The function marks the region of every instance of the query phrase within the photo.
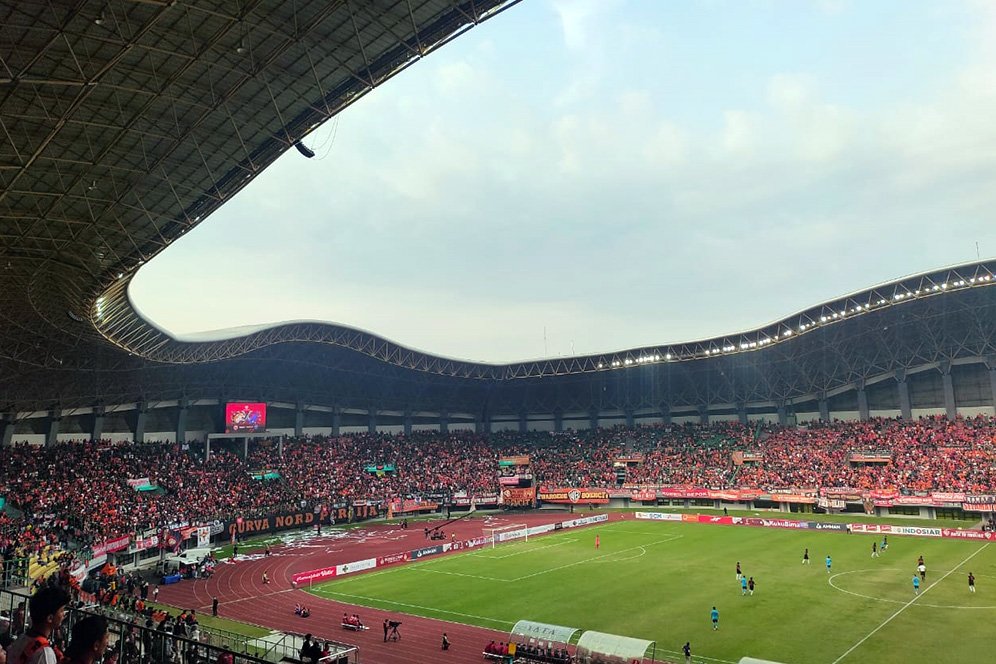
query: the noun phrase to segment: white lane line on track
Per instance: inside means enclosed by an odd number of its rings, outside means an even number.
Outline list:
[[[939,579],[928,587],[921,593],[915,596],[908,602],[901,607],[867,635],[852,646],[839,657],[831,663],[838,664],[856,649],[889,623],[942,581],[988,547],[988,542],[982,546],[971,554],[960,563],[946,573]]]

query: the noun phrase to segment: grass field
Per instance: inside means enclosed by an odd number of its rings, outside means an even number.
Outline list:
[[[656,640],[659,658],[677,660],[676,651],[689,639],[697,662],[737,662],[743,655],[790,663],[828,664],[868,662],[928,663],[989,661],[996,606],[996,548],[983,543],[892,536],[888,552],[871,559],[872,535],[627,520],[419,562],[315,586],[314,594],[350,603],[508,631],[519,618]],[[918,555],[924,555],[929,576],[918,597],[914,597],[911,583]],[[734,574],[737,560],[758,585],[754,595],[744,598]],[[708,612],[714,605],[720,610],[720,629],[713,632]],[[977,593],[969,594],[966,575],[972,570],[977,579]],[[808,567],[800,563],[806,546],[813,561]],[[833,571],[828,575],[823,558],[832,555]],[[601,548],[594,550],[595,534],[600,535]]]

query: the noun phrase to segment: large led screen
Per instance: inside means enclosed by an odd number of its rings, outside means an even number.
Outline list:
[[[266,432],[266,403],[258,403],[234,402],[226,404],[226,433],[255,433]]]

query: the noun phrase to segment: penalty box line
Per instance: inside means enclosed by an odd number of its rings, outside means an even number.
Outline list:
[[[589,563],[614,556],[654,545],[670,542],[683,537],[682,535],[675,535],[670,538],[659,540],[645,544],[631,547],[626,549],[611,552],[601,555],[541,571],[509,580],[511,582],[517,582],[545,574],[570,568],[579,565]]]
[[[988,547],[988,542],[982,546],[971,554],[960,563],[946,573],[937,581],[933,583],[922,592],[916,595],[908,602],[901,607],[867,635],[852,646],[831,664],[838,664],[856,649],[889,623],[913,604],[921,597],[938,585],[948,576],[956,571],[969,561]]]
[[[526,548],[502,555],[485,555],[483,550],[469,554],[474,557],[492,560],[500,560],[516,556],[535,552],[572,543],[579,541],[578,539],[573,539],[567,538],[553,544],[548,544],[544,546]],[[516,544],[524,545],[526,542],[517,542]]]

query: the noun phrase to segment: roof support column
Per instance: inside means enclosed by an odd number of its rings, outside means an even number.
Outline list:
[[[93,411],[93,425],[91,431],[91,443],[98,443],[102,438],[105,419],[106,409],[104,405],[97,405]]]
[[[182,446],[182,445],[186,443],[187,423],[189,404],[189,400],[185,398],[181,398],[178,402],[178,412],[176,432],[176,443]]]
[[[16,423],[16,413],[10,412],[4,415],[2,423],[2,428],[0,428],[0,448],[9,447],[11,444]]]
[[[48,424],[45,441],[45,447],[51,447],[56,444],[61,422],[61,410],[56,409],[50,412],[48,420]]]
[[[994,361],[990,366],[989,374],[991,390],[991,399],[993,407],[996,409],[996,361]]]
[[[869,418],[869,408],[867,394],[864,381],[862,379],[858,384],[857,399],[858,403],[859,419],[866,422]]]
[[[911,404],[909,386],[906,377],[905,369],[898,369],[895,373],[897,384],[898,398],[900,407],[901,419],[908,420],[912,419]]]
[[[955,397],[953,387],[953,380],[951,374],[951,365],[950,361],[945,360],[941,362],[942,380],[945,404],[946,417],[950,420],[954,420],[957,415]]]
[[[748,418],[746,406],[745,402],[739,402],[737,405],[737,410],[738,420],[740,424],[746,426],[748,423]]]
[[[780,401],[777,406],[777,415],[778,421],[780,425],[785,426],[788,424],[788,415],[786,405],[784,401]]]
[[[709,425],[709,417],[708,406],[703,404],[698,406],[699,422],[702,425]]]
[[[294,436],[298,438],[303,437],[304,411],[304,404],[300,401],[296,403],[295,412]]]
[[[519,433],[524,434],[528,432],[528,414],[525,410],[519,412]]]
[[[134,435],[133,438],[134,442],[140,444],[145,442],[145,432],[147,417],[147,402],[142,401],[137,403]]]
[[[828,400],[824,392],[820,397],[818,403],[819,411],[819,415],[820,421],[825,422],[829,422],[830,418]]]
[[[630,408],[626,408],[624,412],[625,416],[626,426],[632,429],[635,425],[635,414],[634,409]]]
[[[589,409],[589,429],[594,430],[598,428],[599,412],[599,408],[593,407]]]
[[[554,431],[558,433],[563,432],[563,411],[560,409],[556,409],[554,412]]]
[[[662,421],[666,425],[672,424],[671,408],[669,403],[662,403],[659,408]]]
[[[335,405],[332,410],[331,425],[331,435],[335,437],[339,437],[341,430],[341,409]]]
[[[447,434],[449,433],[449,415],[448,411],[444,410],[439,413],[439,425],[440,433]]]
[[[403,419],[403,428],[405,436],[411,436],[413,429],[413,414],[411,410],[404,410]]]
[[[371,408],[368,412],[368,433],[373,434],[377,433],[377,413],[376,409]]]

